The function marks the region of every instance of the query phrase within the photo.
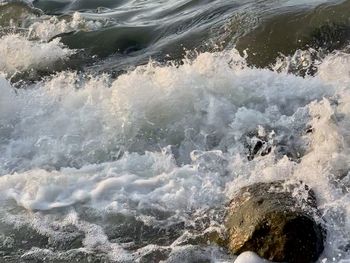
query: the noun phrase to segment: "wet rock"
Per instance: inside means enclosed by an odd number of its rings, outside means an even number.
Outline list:
[[[304,263],[315,262],[323,251],[324,247],[325,231],[321,224],[321,219],[316,204],[316,198],[314,192],[306,185],[302,183],[287,183],[283,181],[279,181],[271,183],[258,183],[242,188],[230,203],[225,222],[228,233],[227,245],[230,251],[235,254],[239,254],[246,251],[253,251],[263,258],[277,262]]]
[[[242,142],[243,144],[247,150],[247,159],[250,161],[259,156],[263,156],[268,155],[271,151],[274,143],[273,136],[274,138],[274,133],[272,130],[270,133],[266,133],[265,129],[264,128],[260,126],[258,130],[256,130],[249,132],[244,136],[243,135]]]
[[[249,161],[253,160],[255,157],[256,156],[261,155],[259,156],[264,156],[270,153],[271,151],[271,146],[265,141],[258,138],[254,138],[250,141],[252,141],[252,143],[249,147],[249,153],[247,157]],[[253,140],[254,139],[256,140]]]

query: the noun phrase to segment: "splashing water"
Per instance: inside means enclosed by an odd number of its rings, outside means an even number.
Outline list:
[[[232,262],[237,258],[215,244],[214,240],[223,236],[225,231],[222,224],[226,204],[235,192],[243,186],[256,182],[284,179],[291,182],[302,180],[314,189],[318,197],[318,205],[325,220],[328,231],[325,251],[318,262],[345,262],[350,259],[349,246],[349,207],[350,80],[349,73],[350,57],[346,50],[321,53],[315,61],[309,50],[297,50],[294,56],[280,60],[272,67],[255,68],[235,49],[212,52],[200,52],[193,58],[187,57],[179,62],[161,63],[154,60],[114,76],[106,73],[57,69],[57,63],[71,61],[78,51],[63,44],[55,35],[73,31],[89,33],[102,30],[109,26],[98,20],[84,20],[76,13],[70,22],[59,17],[32,23],[27,35],[20,33],[3,34],[0,39],[0,186],[0,256],[10,262],[48,260],[52,262],[73,261],[108,262]],[[42,72],[41,78],[29,81],[25,79],[19,89],[14,74],[33,72]],[[236,262],[264,262],[249,252],[238,257]],[[311,65],[315,68],[311,74],[297,74]],[[108,58],[108,63],[119,56],[115,54]],[[107,65],[100,61],[94,66]],[[258,142],[264,146],[256,148]]]

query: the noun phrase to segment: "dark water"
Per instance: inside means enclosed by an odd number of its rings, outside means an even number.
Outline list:
[[[288,181],[303,180],[313,188],[319,197],[319,206],[328,229],[325,251],[318,262],[347,262],[350,258],[349,194],[350,146],[349,44],[350,36],[350,1],[267,0],[263,1],[148,0],[64,0],[56,1],[38,0],[31,3],[17,1],[1,2],[0,10],[0,262],[161,262],[234,262],[237,258],[216,243],[225,238],[223,220],[226,203],[240,187],[254,182],[284,179]]]
[[[178,1],[174,3],[167,1],[156,1],[150,4],[149,1],[127,1],[116,6],[113,2],[100,3],[80,1],[59,6],[49,1],[35,1],[34,6],[40,8],[50,14],[62,15],[75,11],[83,11],[87,18],[98,19],[113,19],[113,24],[95,32],[78,32],[63,37],[61,41],[71,48],[83,49],[102,58],[115,55],[115,60],[130,60],[126,62],[120,62],[123,66],[131,64],[145,63],[151,57],[163,62],[167,55],[171,59],[181,59],[184,55],[184,50],[211,51],[236,47],[241,53],[248,48],[249,60],[253,65],[264,67],[274,62],[279,53],[286,55],[291,55],[298,49],[305,49],[309,47],[317,49],[323,48],[329,51],[344,48],[349,38],[348,1],[321,2],[293,3],[295,1]],[[104,67],[118,69],[120,65],[109,65]]]
[[[122,71],[129,67],[146,63],[150,58],[161,62],[183,59],[186,51],[211,52],[236,47],[242,55],[246,49],[248,56],[248,62],[259,67],[265,67],[273,64],[279,55],[292,55],[298,49],[324,49],[328,52],[346,47],[349,38],[348,1],[310,1],[306,2],[298,1],[223,1],[179,1],[175,3],[167,1],[122,1],[117,4],[112,1],[34,1],[33,6],[37,10],[31,10],[22,3],[9,4],[2,7],[3,11],[2,24],[7,27],[9,19],[19,18],[19,23],[30,25],[29,21],[24,22],[26,15],[33,14],[39,16],[45,14],[54,15],[61,19],[69,20],[73,13],[79,11],[86,20],[100,21],[102,26],[94,30],[73,30],[52,36],[61,38],[61,42],[70,48],[79,50],[78,58],[71,62],[71,67],[81,69],[87,65],[92,66],[94,72],[99,71],[113,73]]]

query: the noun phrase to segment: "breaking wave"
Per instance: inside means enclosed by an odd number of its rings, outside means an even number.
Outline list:
[[[138,63],[162,45],[172,47],[159,38],[153,38],[148,47],[127,41],[119,47],[126,47],[119,53],[106,32],[114,32],[120,25],[109,9],[101,9],[97,12],[76,12],[80,2],[45,5],[40,1],[33,4],[49,13],[66,8],[73,12],[67,15],[45,15],[31,6],[15,3],[4,13],[15,17],[11,23],[1,17],[0,58],[0,215],[0,256],[10,262],[37,260],[107,262],[199,262],[231,262],[236,259],[214,243],[224,235],[222,223],[226,205],[236,191],[247,184],[284,179],[291,182],[302,180],[313,188],[319,198],[319,207],[328,229],[326,248],[319,262],[333,261],[344,262],[350,260],[349,245],[350,129],[350,56],[345,45],[336,49],[294,48],[294,53],[281,55],[275,50],[274,63],[254,64],[248,51],[219,47],[206,52],[189,52],[175,60],[154,58],[147,63]],[[110,39],[111,51],[95,57],[90,48],[73,47],[78,40],[96,34]],[[116,13],[128,16],[123,30],[133,25],[132,35],[138,35],[139,29],[133,22],[143,21],[143,26],[156,32],[146,16],[132,21],[130,10],[124,6],[128,12]],[[210,26],[221,21],[219,15],[207,18],[206,14],[214,12],[208,5],[206,12],[197,14],[193,25],[201,29],[206,17]],[[187,10],[185,5],[168,7],[174,17],[181,10]],[[256,21],[245,14],[238,16],[252,26]],[[153,19],[162,19],[163,10],[156,9]],[[193,12],[199,6],[192,2],[187,8]],[[187,35],[189,29],[181,28],[179,35]],[[17,19],[12,8],[24,14]],[[219,10],[226,10],[228,3],[224,1]],[[73,67],[74,63],[79,63],[79,70]],[[232,39],[232,30],[226,34]],[[241,6],[237,3],[230,11]],[[225,26],[232,25],[232,18]],[[326,8],[338,8],[335,4]],[[249,33],[237,33],[235,37]]]

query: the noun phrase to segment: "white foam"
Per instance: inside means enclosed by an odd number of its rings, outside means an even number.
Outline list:
[[[321,65],[319,66],[319,70],[318,75],[321,79],[327,82],[331,82],[336,84],[340,88],[342,87],[347,88],[349,85],[349,76],[350,72],[348,66],[350,63],[350,55],[343,52],[338,51],[329,55],[323,60]]]
[[[241,254],[240,254],[234,262],[235,263],[266,263],[270,261],[268,261],[263,259],[259,257],[259,256],[252,252],[245,252]]]
[[[327,76],[326,71],[345,61],[328,58],[320,67],[317,77],[302,78],[291,75],[247,67],[243,58],[233,51],[226,53],[202,54],[195,60],[180,66],[155,66],[151,63],[112,80],[107,76],[89,77],[67,72],[60,73],[25,89],[15,91],[6,80],[1,79],[0,116],[0,152],[0,197],[3,202],[13,201],[19,206],[29,211],[36,211],[42,218],[51,219],[43,210],[49,214],[54,209],[71,207],[76,215],[70,218],[70,222],[86,233],[97,233],[98,239],[88,235],[83,243],[87,248],[98,247],[102,250],[111,251],[111,259],[121,251],[120,244],[110,241],[99,224],[85,221],[71,206],[90,208],[103,215],[114,213],[133,215],[151,225],[163,220],[141,213],[146,209],[172,212],[171,220],[178,222],[182,220],[189,225],[194,224],[193,211],[204,211],[211,207],[222,207],[240,186],[259,181],[269,181],[279,179],[302,180],[315,189],[329,230],[325,253],[322,258],[349,259],[350,255],[340,248],[346,246],[350,230],[349,217],[350,213],[348,187],[350,128],[350,99],[348,79]],[[300,151],[300,162],[278,155],[277,151],[265,156],[258,156],[252,161],[247,161],[244,140],[253,132],[272,141],[283,143]],[[175,244],[170,259],[180,259],[187,255],[198,256],[202,250],[192,246],[179,248]],[[216,255],[221,254],[210,245],[203,258],[215,250]],[[241,256],[255,260],[251,253]],[[44,220],[36,220],[38,229]],[[307,133],[308,125],[312,126],[313,132]],[[167,146],[175,145],[176,149]],[[31,218],[23,219],[31,222]],[[334,72],[340,74],[345,71]]]
[[[66,59],[75,52],[66,48],[56,39],[48,43],[32,41],[30,41],[26,38],[20,35],[13,34],[0,37],[0,71],[10,76],[15,73],[33,70],[47,70],[51,68],[55,62]]]
[[[332,88],[314,79],[306,80],[290,75],[279,74],[266,70],[256,70],[227,64],[231,60],[243,60],[235,53],[230,54],[202,54],[193,63],[178,67],[160,67],[146,66],[121,76],[111,84],[107,77],[88,78],[79,82],[77,74],[62,72],[50,80],[38,84],[36,88],[17,91],[17,109],[20,115],[18,122],[14,123],[14,134],[18,135],[11,145],[3,145],[5,151],[10,150],[11,154],[2,156],[2,174],[12,171],[19,171],[34,167],[54,168],[64,166],[81,166],[86,164],[107,161],[117,157],[122,150],[136,151],[153,150],[169,144],[179,144],[179,160],[186,163],[190,161],[190,151],[195,150],[205,150],[210,141],[207,136],[218,136],[222,141],[222,148],[230,139],[238,140],[246,132],[256,129],[260,125],[275,123],[289,128],[290,122],[300,123],[301,127],[307,120],[307,109],[301,108],[309,102],[332,92]],[[232,149],[237,148],[238,144],[226,145]],[[295,111],[298,115],[297,119],[291,116]],[[156,142],[149,137],[157,137]]]
[[[106,25],[110,21],[106,20],[86,20],[82,14],[78,12],[74,12],[70,19],[60,19],[56,16],[44,16],[40,17],[39,21],[32,23],[29,27],[28,37],[33,38],[39,38],[44,41],[48,41],[52,38],[58,35],[63,33],[67,33],[75,31],[92,31],[97,30],[101,28]]]

